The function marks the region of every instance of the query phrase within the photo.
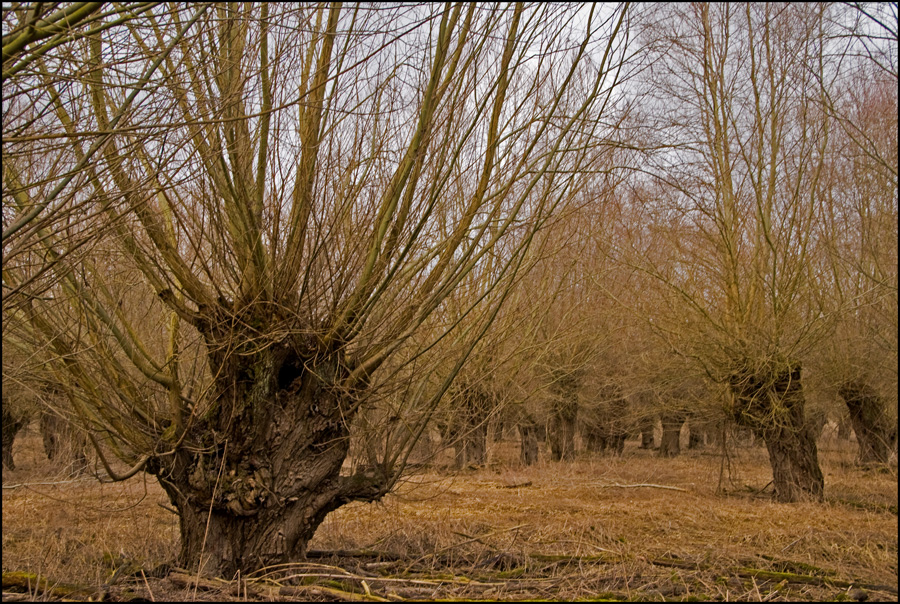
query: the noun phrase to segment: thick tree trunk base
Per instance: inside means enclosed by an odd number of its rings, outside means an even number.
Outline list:
[[[549,434],[551,449],[551,458],[555,461],[572,461],[575,457],[575,444],[574,440],[576,429],[575,416],[570,417],[554,417],[549,428]]]
[[[775,500],[787,503],[809,501],[821,502],[824,498],[824,479],[817,460],[817,449],[812,433],[807,429],[804,434],[795,439],[781,439],[769,438],[766,443],[773,472],[773,480],[775,488]]]
[[[765,441],[773,473],[776,501],[787,503],[809,501],[824,501],[824,479],[819,465],[815,437],[804,414],[805,398],[802,386],[800,363],[795,363],[770,373],[760,372],[734,375],[732,388],[735,395],[733,412],[736,421],[750,428]]]
[[[689,435],[688,438],[688,449],[699,449],[706,446],[706,432],[705,428],[700,426],[698,422],[690,422],[688,426]]]
[[[654,449],[654,425],[655,423],[652,418],[646,418],[641,420],[640,424],[641,436],[641,440],[640,449]]]
[[[11,470],[15,469],[12,451],[13,444],[16,436],[20,430],[24,427],[27,422],[27,418],[15,418],[8,409],[4,400],[2,412],[2,461],[3,467]]]
[[[179,565],[192,572],[229,579],[240,573],[304,559],[308,542],[328,513],[352,501],[376,501],[391,488],[395,476],[377,463],[360,467],[350,477],[341,473],[350,450],[349,422],[354,418],[353,400],[336,393],[329,385],[343,369],[334,359],[318,360],[273,345],[257,356],[233,357],[220,374],[231,378],[218,380],[217,414],[194,420],[190,437],[194,444],[148,460],[147,471],[156,476],[179,514],[181,539]]]
[[[662,416],[662,435],[658,455],[662,457],[674,457],[680,455],[680,438],[681,428],[685,421],[683,417],[675,416]]]
[[[521,438],[521,461],[523,465],[528,466],[536,464],[538,460],[538,444],[537,431],[534,426],[521,424],[518,426]]]
[[[356,475],[352,477],[338,476],[318,484],[316,489],[284,499],[272,499],[251,512],[242,509],[239,499],[228,497],[224,499],[217,496],[216,505],[202,504],[193,497],[183,497],[192,488],[188,483],[178,487],[164,480],[159,481],[179,511],[181,542],[178,564],[193,573],[230,579],[239,572],[244,573],[279,564],[301,561],[306,558],[307,545],[328,513],[353,500],[372,501],[379,499],[385,491],[370,476]]]
[[[306,545],[329,510],[315,510],[311,502],[303,504],[296,502],[284,508],[266,509],[252,516],[242,517],[214,511],[210,517],[209,509],[195,509],[191,506],[180,509],[181,547],[179,563],[183,567],[206,576],[217,576],[229,579],[239,571],[244,573],[276,564],[299,561],[305,558]]]
[[[456,469],[462,469],[469,466],[482,466],[486,464],[487,452],[487,426],[483,424],[472,426],[468,433],[460,437],[455,446],[455,465]]]
[[[856,434],[859,449],[858,458],[859,463],[887,463],[897,442],[897,421],[890,418],[884,401],[872,387],[860,381],[850,381],[840,387],[839,394],[846,403],[853,429]]]

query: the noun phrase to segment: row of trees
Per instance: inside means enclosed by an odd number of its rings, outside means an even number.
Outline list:
[[[22,360],[3,382],[45,381],[66,395],[65,416],[88,435],[109,477],[121,480],[142,471],[156,476],[180,515],[182,565],[218,574],[299,558],[325,514],[350,501],[376,501],[395,486],[418,440],[434,425],[451,434],[483,425],[494,408],[513,408],[524,442],[547,416],[554,459],[569,459],[578,400],[619,401],[648,393],[671,393],[664,411],[696,406],[698,382],[727,394],[729,415],[766,441],[779,501],[821,500],[825,489],[814,440],[803,417],[810,380],[847,401],[864,457],[885,462],[896,427],[897,359],[897,6],[731,5],[569,7],[558,5],[295,6],[262,4],[33,4],[3,9],[3,341]],[[478,456],[482,436],[463,438],[462,457]],[[622,411],[613,402],[599,412],[614,416]],[[615,430],[598,438],[617,448]]]

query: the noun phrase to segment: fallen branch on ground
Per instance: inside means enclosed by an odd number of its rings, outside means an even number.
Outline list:
[[[734,572],[738,576],[748,577],[776,581],[786,580],[790,583],[805,584],[827,587],[849,588],[853,587],[877,591],[883,591],[894,595],[898,595],[898,588],[891,586],[879,585],[834,579],[829,577],[819,577],[808,575],[771,571],[749,568],[744,568]]]
[[[626,484],[612,483],[610,484],[606,484],[596,485],[602,488],[639,488],[643,487],[648,488],[655,488],[679,491],[684,492],[690,492],[686,489],[672,486],[652,484],[645,483],[641,484]]]
[[[25,590],[36,597],[43,595],[55,598],[68,599],[101,601],[107,598],[107,592],[100,588],[56,582],[33,573],[12,571],[2,573],[2,587],[4,591],[13,588]]]
[[[38,486],[45,486],[65,484],[70,484],[80,482],[94,481],[94,477],[88,476],[86,477],[81,477],[68,480],[43,482],[22,483],[9,485],[2,485],[2,489],[10,490],[23,487]]]

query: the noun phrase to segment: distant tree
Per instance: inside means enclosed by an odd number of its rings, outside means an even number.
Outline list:
[[[15,469],[15,465],[12,453],[12,449],[14,442],[16,436],[22,428],[26,426],[30,418],[26,413],[17,412],[11,407],[5,393],[2,396],[2,461],[3,467],[11,470]]]
[[[22,339],[4,339],[4,348],[2,358],[2,407],[2,461],[4,468],[15,470],[13,447],[16,437],[40,412],[41,407],[36,396],[39,385],[35,382],[33,370],[36,364],[30,350],[23,346]],[[4,321],[4,335],[9,326]]]
[[[831,287],[828,275],[815,270],[816,261],[826,244],[817,235],[818,213],[823,204],[822,187],[834,126],[824,101],[842,67],[827,35],[827,14],[840,9],[825,5],[701,4],[657,7],[647,16],[644,42],[653,48],[646,73],[649,86],[641,118],[644,144],[659,151],[644,157],[642,175],[636,175],[631,195],[647,225],[636,243],[640,259],[633,261],[666,289],[668,298],[655,315],[657,330],[679,354],[697,363],[712,380],[729,386],[732,418],[765,440],[773,473],[776,499],[786,502],[823,499],[824,485],[815,440],[804,419],[804,358],[828,334],[830,315],[840,304],[819,295]]]
[[[834,286],[823,294],[842,302],[844,310],[837,316],[835,329],[816,352],[825,387],[835,392],[847,406],[859,446],[859,461],[887,463],[896,440],[897,426],[898,301],[897,246],[898,220],[897,189],[897,80],[879,69],[866,68],[865,62],[856,77],[850,79],[845,92],[829,99],[843,126],[834,138],[834,150],[828,165],[827,200],[820,217],[820,237],[830,243],[818,269],[834,275]]]

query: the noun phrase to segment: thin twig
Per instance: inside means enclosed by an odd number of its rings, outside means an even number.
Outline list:
[[[140,572],[148,592],[151,602],[156,602],[154,595],[144,572],[143,568],[141,567]]]
[[[470,537],[467,535],[461,534],[462,536],[469,537],[467,540],[457,543],[449,545],[436,551],[421,557],[411,564],[408,568],[411,568],[415,565],[420,563],[430,557],[434,558],[438,555],[447,551],[467,544],[473,542],[477,542],[483,545],[487,545],[480,540],[483,539],[529,526],[528,524],[523,524],[495,531],[476,537]]]
[[[45,482],[40,482],[24,483],[9,485],[3,485],[1,489],[13,489],[23,487],[68,484],[78,482],[84,482],[92,480],[92,477],[80,477],[74,479],[61,481]]]

